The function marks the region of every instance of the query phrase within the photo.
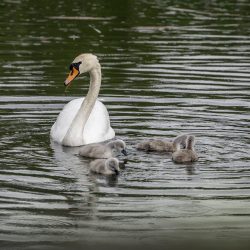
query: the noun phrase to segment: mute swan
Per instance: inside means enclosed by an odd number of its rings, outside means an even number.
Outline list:
[[[112,175],[114,174],[118,175],[120,171],[119,164],[119,162],[117,158],[109,158],[107,159],[99,159],[95,160],[90,163],[90,169],[91,171],[96,173],[108,175]]]
[[[99,101],[97,99],[101,84],[101,67],[96,56],[92,54],[81,54],[75,58],[70,67],[70,72],[65,82],[65,86],[69,86],[74,79],[79,75],[88,71],[90,75],[90,84],[88,93],[86,97],[75,99],[66,104],[58,116],[56,121],[52,127],[50,134],[52,139],[57,142],[66,146],[77,146],[104,141],[112,138],[116,135],[110,124],[109,115],[105,106]]]
[[[185,146],[185,141],[187,137],[187,135],[180,135],[175,138],[174,141],[169,141],[165,140],[155,139],[147,141],[142,142],[137,145],[137,149],[140,150],[144,150],[148,152],[150,151],[163,152],[173,152],[177,149],[174,147],[178,144],[177,143],[181,144]]]
[[[177,149],[172,155],[172,160],[177,163],[180,163],[193,162],[198,160],[198,156],[194,149],[195,139],[195,137],[193,136],[188,136],[186,143],[186,145],[185,149],[180,149],[180,145],[178,141],[176,145]]]
[[[81,148],[79,152],[80,155],[83,156],[91,158],[108,158],[113,157],[120,153],[122,153],[125,155],[127,155],[126,149],[126,145],[124,141],[120,140],[114,140],[116,141],[112,141],[106,144],[93,144],[87,145]]]

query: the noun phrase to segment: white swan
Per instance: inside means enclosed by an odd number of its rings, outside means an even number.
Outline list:
[[[101,67],[96,56],[92,54],[81,54],[75,58],[70,67],[70,73],[68,77],[65,81],[65,86],[69,86],[74,79],[79,75],[88,71],[90,75],[90,84],[88,93],[86,97],[75,99],[66,104],[58,116],[56,121],[52,127],[50,134],[52,139],[57,142],[66,146],[77,146],[104,141],[111,139],[116,135],[110,124],[109,115],[107,109],[101,102],[97,100],[101,84]]]

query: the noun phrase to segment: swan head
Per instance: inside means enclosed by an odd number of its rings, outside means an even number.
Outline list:
[[[83,53],[85,54],[80,54],[80,55],[76,57],[70,65],[70,72],[67,78],[64,83],[65,86],[68,86],[75,78],[81,74],[85,73],[90,71],[98,66],[99,66],[99,62],[96,56],[92,54],[88,53]]]

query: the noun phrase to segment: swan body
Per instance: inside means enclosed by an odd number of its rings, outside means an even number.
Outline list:
[[[149,152],[149,151],[164,152],[173,152],[177,149],[176,148],[177,143],[181,143],[180,144],[185,146],[185,141],[187,137],[187,135],[182,135],[178,136],[172,141],[158,139],[154,139],[142,142],[136,145],[138,150],[143,150]]]
[[[96,143],[88,145],[85,146],[80,149],[79,154],[82,156],[92,158],[110,158],[115,156],[120,153],[122,153],[125,155],[127,155],[126,149],[126,145],[124,141],[120,140],[114,140],[116,141],[112,141],[106,144],[98,144]]]
[[[90,171],[95,173],[107,175],[114,175],[114,174],[118,175],[120,171],[119,164],[119,162],[117,158],[110,158],[106,159],[99,159],[95,160],[90,163]]]
[[[111,139],[115,136],[114,130],[110,126],[109,119],[109,115],[107,110],[103,103],[97,100],[89,117],[86,123],[84,128],[83,135],[75,138],[75,144],[80,145],[95,143]],[[54,124],[51,129],[51,136],[53,140],[61,144],[65,136],[71,125],[74,118],[79,110],[81,105],[85,98],[78,98],[71,101],[65,105],[63,109],[58,116],[57,120]],[[81,124],[79,123],[78,129],[81,130]]]
[[[105,141],[111,139],[115,136],[115,131],[111,128],[108,111],[105,106],[97,99],[101,84],[101,68],[98,59],[93,54],[81,54],[80,56],[76,57],[70,66],[71,71],[64,84],[67,86],[81,73],[90,72],[90,85],[87,97],[75,99],[66,104],[58,116],[56,121],[51,129],[50,135],[53,140],[65,146],[78,146]]]
[[[184,149],[180,149],[180,146],[178,141],[176,146],[177,148],[177,149],[172,155],[172,160],[177,163],[183,163],[194,162],[198,160],[198,156],[194,149],[195,139],[195,137],[193,136],[188,136],[186,140],[186,146]]]

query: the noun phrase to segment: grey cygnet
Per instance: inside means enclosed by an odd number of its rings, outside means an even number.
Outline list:
[[[185,143],[188,135],[181,135],[179,136],[178,136],[172,141],[156,139],[154,139],[142,142],[137,145],[137,149],[139,150],[143,150],[149,152],[149,151],[164,152],[172,152],[176,151],[177,147],[176,149],[177,142],[185,147],[186,146]]]
[[[186,147],[184,149],[180,149],[180,146],[178,142],[176,146],[178,148],[172,155],[172,160],[177,163],[181,163],[194,162],[198,160],[198,156],[194,149],[195,141],[195,137],[191,135],[192,136],[188,136],[186,143]]]
[[[92,144],[87,145],[81,148],[79,152],[80,155],[86,157],[99,159],[102,158],[108,158],[117,156],[120,153],[125,154],[123,155],[127,156],[126,145],[124,141],[120,140],[114,140],[116,141],[112,141],[106,144],[102,144],[98,143]]]
[[[119,162],[117,158],[110,158],[106,159],[97,159],[91,162],[90,165],[90,171],[95,173],[107,175],[118,175],[120,171],[119,164]]]

